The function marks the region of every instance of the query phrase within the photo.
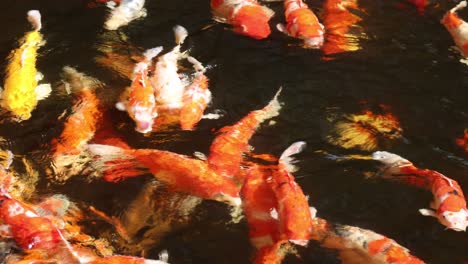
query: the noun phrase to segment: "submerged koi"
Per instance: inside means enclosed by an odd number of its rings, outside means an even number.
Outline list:
[[[41,26],[41,14],[36,10],[30,10],[27,14],[27,20],[31,23],[33,30],[27,33],[21,40],[21,46],[10,54],[9,61],[6,70],[6,77],[4,83],[4,90],[0,92],[1,100],[0,105],[21,120],[26,120],[31,117],[31,113],[35,108],[39,100],[46,98],[51,93],[51,88],[49,84],[38,85],[38,81],[42,78],[36,69],[36,64],[37,50],[42,44],[43,40],[40,32]]]
[[[462,0],[459,4],[447,12],[442,19],[441,22],[446,28],[449,32],[454,40],[455,43],[460,50],[463,56],[468,57],[468,23],[459,18],[456,12],[461,9],[467,7],[467,2]]]
[[[384,151],[378,151],[373,153],[372,158],[386,165],[382,170],[381,175],[385,178],[398,181],[421,188],[431,190],[435,200],[430,204],[431,209],[421,209],[419,210],[422,215],[435,217],[443,225],[450,229],[457,231],[466,231],[468,224],[468,211],[466,205],[466,201],[462,190],[457,182],[445,176],[438,172],[431,170],[417,168],[409,161],[395,154]]]
[[[285,18],[286,16],[287,25],[278,24],[277,27],[278,30],[290,36],[304,40],[304,46],[307,48],[320,48],[323,44],[324,27],[313,12],[302,0],[284,0]]]
[[[465,129],[463,136],[462,136],[454,141],[460,147],[466,152],[468,152],[468,129]]]
[[[92,139],[96,130],[97,123],[100,119],[99,100],[95,95],[94,90],[99,85],[99,82],[77,71],[73,68],[67,66],[63,68],[64,83],[70,87],[75,96],[72,112],[65,122],[64,129],[59,137],[52,141],[53,157],[56,158],[60,155],[74,155],[79,154],[85,144],[91,139]]]
[[[323,23],[326,29],[325,40],[322,50],[325,55],[329,55],[339,53],[350,51],[355,51],[360,49],[358,38],[350,32],[352,28],[356,27],[357,23],[363,19],[358,16],[349,10],[352,9],[359,10],[359,8],[357,0],[327,0],[324,5],[323,14]]]
[[[261,5],[255,0],[211,0],[211,7],[213,14],[213,19],[221,23],[226,23],[232,25],[234,28],[234,32],[257,39],[263,39],[268,37],[271,32],[268,22],[275,13],[270,9]]]
[[[188,34],[187,30],[183,27],[178,25],[173,28],[177,45],[173,49],[173,50],[159,57],[156,63],[153,76],[150,78],[151,84],[153,88],[157,103],[159,108],[174,109],[180,108],[183,104],[183,100],[185,84],[183,82],[178,72],[178,61],[184,57],[184,54],[180,52],[181,46]]]
[[[429,3],[429,1],[427,0],[407,0],[407,1],[415,6],[420,14],[422,14],[424,11],[426,7]]]
[[[274,97],[267,106],[262,109],[251,112],[235,124],[231,126],[227,126],[222,128],[218,131],[219,135],[214,140],[210,147],[210,153],[208,159],[209,168],[226,177],[232,178],[234,177],[241,181],[239,173],[242,159],[242,154],[248,151],[248,142],[255,132],[259,125],[267,120],[279,115],[279,111],[281,108],[281,103],[277,100],[282,88],[280,88]]]
[[[421,264],[425,262],[411,255],[408,249],[400,245],[395,241],[382,235],[376,233],[370,230],[352,226],[333,224],[323,219],[317,217],[313,219],[313,229],[312,240],[318,241],[324,248],[330,248],[338,250],[340,257],[344,264],[360,263],[377,264],[388,264],[392,263],[409,264]]]
[[[116,30],[120,27],[128,24],[132,21],[141,17],[145,17],[147,14],[145,7],[144,9],[145,0],[121,0],[119,5],[115,8],[116,2],[111,1],[107,2],[107,6],[111,9],[109,16],[105,22],[104,27],[108,30]]]
[[[151,63],[152,58],[158,55],[162,50],[161,46],[147,50],[144,55],[145,60],[139,63],[135,66],[131,85],[125,92],[123,96],[123,102],[117,102],[116,107],[122,111],[127,111],[130,117],[135,121],[136,125],[135,130],[141,133],[146,133],[152,131],[154,120],[158,114],[156,106],[156,101],[153,90],[148,77],[148,69]]]

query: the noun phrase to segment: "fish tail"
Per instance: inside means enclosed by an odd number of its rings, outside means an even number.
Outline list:
[[[297,169],[293,164],[295,160],[291,156],[295,155],[299,153],[304,150],[306,146],[306,142],[302,141],[298,141],[300,142],[296,142],[291,145],[284,151],[280,157],[279,162],[279,163],[284,165],[288,172],[292,173],[293,172],[297,170]]]
[[[139,176],[148,172],[147,168],[141,165],[135,158],[129,150],[107,145],[93,144],[89,144],[87,148],[92,157],[91,164],[96,170],[103,173],[103,179],[110,182],[116,182],[126,178]]]
[[[262,122],[268,119],[270,119],[279,115],[279,112],[282,106],[281,102],[278,99],[279,96],[282,90],[282,87],[280,87],[277,92],[273,98],[268,104],[267,106],[262,109],[262,112],[260,118],[259,117],[260,122]]]
[[[41,15],[39,11],[37,10],[29,10],[27,14],[27,19],[31,24],[33,28],[34,31],[38,31],[40,30],[42,26],[41,21]]]

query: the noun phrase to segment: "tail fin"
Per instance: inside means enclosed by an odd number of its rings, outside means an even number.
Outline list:
[[[294,143],[285,150],[280,157],[279,162],[280,164],[284,165],[287,171],[292,173],[293,172],[297,170],[296,166],[293,165],[295,159],[291,157],[291,156],[299,153],[304,150],[306,146],[306,142],[302,141],[300,141]]]
[[[458,5],[451,9],[450,12],[454,13],[459,10],[465,8],[467,5],[467,1],[461,1]]]
[[[112,182],[116,182],[126,178],[139,176],[149,172],[148,169],[140,164],[131,153],[131,150],[127,150],[113,146],[96,144],[89,144],[87,148],[88,152],[92,155],[91,166],[95,168],[98,171],[103,173],[104,180]]]
[[[277,92],[273,98],[266,107],[263,108],[263,112],[261,118],[260,116],[261,121],[259,122],[263,122],[263,121],[274,117],[279,115],[279,112],[281,108],[281,104],[278,98],[282,90],[282,87],[280,87]]]
[[[82,90],[83,89],[90,89],[101,85],[100,81],[94,78],[88,76],[83,73],[79,72],[74,68],[69,66],[64,66],[63,69],[62,77],[64,82],[70,87],[72,92],[78,92]]]
[[[175,36],[175,41],[177,45],[181,45],[184,41],[188,34],[187,30],[183,27],[179,25],[176,25],[173,29]]]
[[[41,21],[41,15],[39,11],[37,10],[29,10],[27,14],[27,19],[31,24],[33,28],[34,31],[38,31],[40,30],[42,26]]]

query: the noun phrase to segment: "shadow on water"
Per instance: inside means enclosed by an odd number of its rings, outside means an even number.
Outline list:
[[[167,149],[178,153],[191,154],[195,151],[207,152],[214,137],[213,130],[234,123],[250,111],[264,106],[280,86],[284,88],[280,98],[284,105],[275,125],[262,127],[250,142],[257,153],[279,154],[293,141],[304,140],[309,144],[307,150],[298,156],[300,170],[296,173],[298,182],[309,197],[309,203],[318,209],[318,215],[333,222],[366,228],[392,238],[429,263],[460,263],[468,260],[468,236],[464,233],[446,230],[434,219],[419,215],[417,208],[428,208],[431,196],[428,192],[378,179],[366,179],[364,175],[377,169],[371,161],[355,161],[337,162],[329,160],[314,151],[325,150],[334,154],[356,154],[358,150],[345,150],[328,144],[324,139],[330,128],[325,118],[329,109],[337,109],[342,113],[359,113],[364,105],[388,105],[400,122],[406,142],[400,142],[387,150],[402,155],[421,167],[434,169],[458,181],[464,190],[468,190],[468,166],[447,157],[448,152],[466,161],[468,157],[454,142],[468,126],[468,89],[468,67],[458,61],[461,56],[451,48],[453,41],[438,21],[453,2],[434,5],[423,15],[399,1],[359,1],[365,12],[360,23],[367,37],[360,39],[361,50],[336,55],[334,60],[322,61],[320,51],[302,49],[299,44],[274,31],[268,40],[256,41],[234,34],[222,25],[212,23],[208,1],[147,1],[148,17],[134,22],[120,31],[135,48],[140,51],[161,45],[168,51],[174,44],[172,28],[176,23],[187,27],[190,35],[183,48],[189,48],[192,55],[213,68],[207,71],[214,100],[208,110],[221,109],[225,114],[220,120],[203,120],[193,132],[185,132],[175,129],[146,136],[135,133],[130,119],[123,113],[111,109],[112,121],[132,147]],[[128,80],[113,75],[93,60],[99,53],[94,46],[103,32],[102,26],[106,12],[105,8],[86,9],[83,0],[54,1],[3,0],[0,20],[3,30],[0,40],[0,57],[4,63],[9,52],[28,28],[24,17],[28,9],[40,9],[43,16],[43,34],[47,42],[39,51],[38,68],[56,88],[60,83],[60,72],[63,66],[71,65],[107,83],[100,95],[112,105],[113,100],[128,84]],[[249,245],[247,223],[227,224],[229,217],[225,206],[207,201],[198,206],[192,221],[182,228],[166,235],[146,256],[156,258],[161,249],[169,249],[171,263],[249,263],[253,252]],[[22,123],[4,122],[0,125],[0,135],[8,141],[7,145],[14,153],[26,156],[47,146],[61,131],[63,124],[57,117],[70,109],[71,99],[55,90],[52,96],[39,104],[31,119]],[[148,179],[143,177],[118,184],[73,180],[63,185],[41,184],[38,193],[65,193],[78,202],[92,204],[110,214],[121,212]],[[312,242],[308,249],[299,249],[299,256],[289,256],[284,263],[340,263],[333,251],[322,249]],[[280,3],[271,3],[279,16],[274,18],[272,24],[282,20]],[[316,11],[320,11],[323,1],[309,3]],[[35,161],[40,168],[45,162],[40,159]]]

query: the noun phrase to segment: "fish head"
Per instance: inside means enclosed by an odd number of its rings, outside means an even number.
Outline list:
[[[318,36],[314,37],[312,37],[304,39],[304,46],[308,48],[318,49],[318,48],[322,47],[324,42],[324,38],[323,33]]]
[[[464,209],[462,209],[456,212],[450,211],[446,211],[438,215],[438,218],[439,222],[448,228],[457,231],[466,231],[466,229],[468,225],[468,210]]]
[[[271,30],[269,24],[269,20],[272,14],[264,7],[259,5],[245,5],[240,9],[232,19],[231,23],[234,27],[234,31],[239,34],[251,37],[255,39],[263,39],[269,36]]]
[[[386,165],[390,165],[398,163],[405,163],[410,162],[398,155],[385,151],[377,151],[372,154],[372,159],[380,162]]]
[[[146,133],[152,131],[154,120],[157,116],[157,113],[151,109],[146,107],[142,107],[137,105],[138,106],[133,107],[132,115],[131,115],[133,120],[134,120],[136,125],[135,130],[138,132],[142,133]]]

